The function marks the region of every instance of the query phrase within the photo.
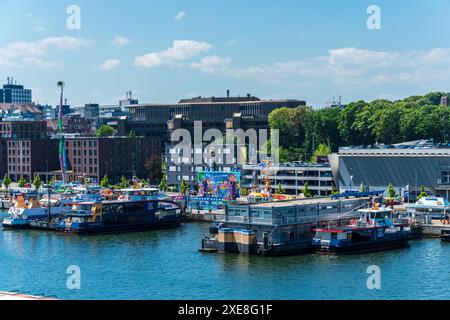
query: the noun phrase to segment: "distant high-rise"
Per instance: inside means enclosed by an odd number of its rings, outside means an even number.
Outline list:
[[[13,78],[7,77],[7,83],[3,85],[3,87],[0,91],[0,103],[32,103],[32,89],[25,89],[23,85],[20,85],[13,81]]]
[[[440,105],[443,106],[447,107],[448,105],[448,96],[445,96],[441,97],[441,100]]]
[[[85,104],[84,111],[84,117],[88,119],[98,119],[100,111],[99,104],[95,104],[91,103],[92,104]]]

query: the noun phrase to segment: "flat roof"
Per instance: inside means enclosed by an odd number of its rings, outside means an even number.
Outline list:
[[[370,200],[370,198],[354,198],[335,200],[329,197],[323,198],[311,198],[297,199],[285,201],[267,202],[259,203],[237,204],[237,206],[242,206],[261,207],[265,208],[280,207],[286,207],[298,205],[309,205],[320,204],[331,203],[346,202],[350,202],[356,200]]]

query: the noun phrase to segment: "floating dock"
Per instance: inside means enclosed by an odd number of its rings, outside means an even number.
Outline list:
[[[341,221],[359,216],[357,210],[371,203],[371,198],[336,199],[324,198],[312,198],[283,201],[246,204],[230,204],[226,208],[224,217],[215,221],[210,230],[211,236],[203,239],[200,251],[211,252],[232,252],[246,254],[255,254],[269,256],[298,254],[311,252],[312,248],[311,242],[312,236],[311,231],[313,227],[317,227],[332,222],[337,224]]]

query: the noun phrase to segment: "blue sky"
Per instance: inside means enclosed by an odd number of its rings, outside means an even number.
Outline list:
[[[91,102],[106,104],[116,103],[130,89],[141,102],[174,102],[181,98],[196,96],[221,96],[230,88],[233,95],[253,94],[262,98],[302,98],[315,107],[322,107],[335,96],[342,96],[344,103],[359,99],[372,100],[378,98],[395,99],[436,90],[450,91],[450,45],[447,40],[450,29],[450,3],[444,0],[348,1],[320,1],[216,0],[178,1],[118,0],[72,1],[50,0],[0,0],[0,80],[12,76],[24,85],[33,89],[34,100],[55,104],[57,100],[56,81],[65,80],[67,97],[73,106]],[[66,28],[67,7],[74,4],[81,8],[81,30],[70,30]],[[368,5],[377,4],[381,10],[381,30],[369,30],[366,25]]]

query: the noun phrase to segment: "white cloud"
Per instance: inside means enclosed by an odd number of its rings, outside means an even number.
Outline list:
[[[58,65],[53,62],[45,62],[43,59],[50,49],[70,50],[75,50],[89,46],[92,42],[84,39],[65,36],[66,37],[51,37],[40,40],[28,42],[16,42],[10,43],[0,48],[0,65],[10,67],[12,67],[24,64],[42,67],[48,67]]]
[[[225,44],[228,46],[235,46],[241,44],[241,41],[235,40],[230,40]]]
[[[221,58],[217,56],[207,56],[203,58],[198,62],[194,62],[190,64],[191,69],[192,68],[199,69],[203,72],[208,73],[212,73],[217,72],[218,68],[224,70],[231,62],[231,58]]]
[[[436,90],[443,87],[443,84],[450,82],[450,48],[433,48],[428,50],[406,51],[382,51],[352,48],[336,48],[328,51],[326,55],[303,59],[283,61],[277,61],[272,63],[241,66],[231,63],[231,58],[221,58],[217,56],[209,56],[190,64],[189,67],[197,69],[202,72],[219,76],[240,79],[249,79],[273,85],[290,86],[294,85],[325,86],[343,91],[354,92],[358,90],[374,88],[387,91],[391,89],[408,87],[417,90],[426,91]]]
[[[204,42],[199,42],[191,40],[174,40],[172,47],[159,52],[152,52],[135,58],[134,65],[149,68],[153,68],[167,66],[174,66],[177,62],[181,62],[189,59],[203,52],[207,52],[213,48],[211,44]]]
[[[120,60],[116,59],[109,59],[111,60],[107,60],[100,65],[99,68],[104,71],[108,71],[117,68],[120,64],[121,63]]]
[[[187,14],[183,11],[179,12],[174,18],[174,20],[175,20],[179,21],[185,18]]]
[[[131,39],[130,39],[126,37],[121,36],[117,36],[111,41],[111,45],[118,48],[122,47],[130,43],[131,43]]]

